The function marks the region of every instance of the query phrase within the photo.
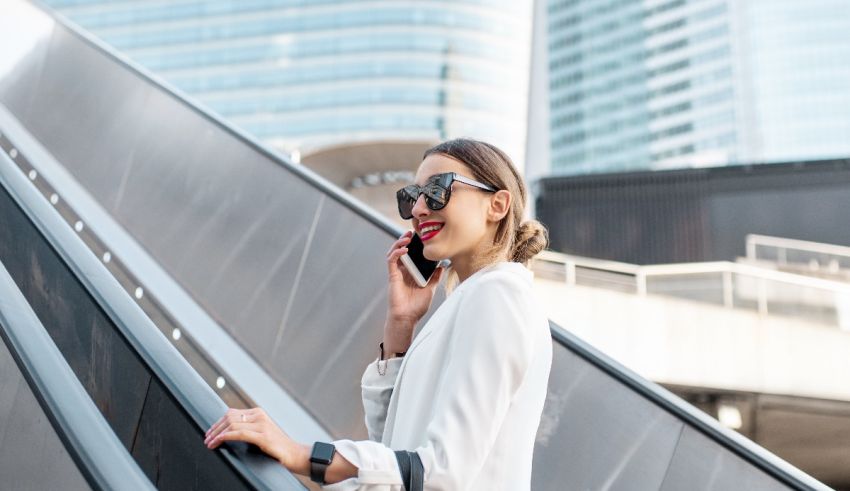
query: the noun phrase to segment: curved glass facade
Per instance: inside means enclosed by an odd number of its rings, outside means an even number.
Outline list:
[[[47,4],[231,121],[281,149],[308,154],[314,150],[351,143],[389,141],[419,141],[427,144],[457,136],[469,136],[497,142],[521,165],[525,142],[532,0],[383,1],[341,0],[227,0],[152,2],[141,0],[113,2],[102,0],[47,0]]]

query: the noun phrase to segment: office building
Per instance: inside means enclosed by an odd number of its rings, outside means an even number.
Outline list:
[[[548,92],[548,143],[539,140],[532,148],[534,132],[530,132],[529,159],[550,161],[552,174],[573,174],[840,158],[850,155],[850,91],[850,16],[845,14],[846,4],[832,0],[795,1],[791,0],[550,0],[538,8],[536,26],[547,34],[546,42],[537,42],[535,77],[548,77],[546,86],[534,85]]]

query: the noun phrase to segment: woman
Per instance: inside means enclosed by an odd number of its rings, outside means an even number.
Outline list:
[[[408,230],[388,251],[389,305],[380,354],[363,372],[361,386],[369,439],[365,441],[339,440],[306,445],[295,442],[276,426],[261,409],[229,410],[207,433],[205,442],[212,449],[228,439],[252,442],[296,474],[311,475],[310,453],[314,453],[313,478],[329,490],[402,490],[402,481],[394,450],[416,451],[424,469],[424,488],[430,490],[529,490],[534,443],[544,404],[552,358],[552,344],[547,320],[532,292],[532,274],[525,264],[548,244],[546,229],[534,220],[522,222],[527,190],[510,159],[493,145],[468,139],[446,141],[428,150],[416,173],[415,185],[398,190],[399,211],[423,240],[426,259],[451,259],[448,269],[438,268],[425,288],[418,287],[400,261],[413,234]],[[445,272],[448,296],[413,340],[414,326],[428,310],[436,287]],[[319,462],[323,451],[329,465]]]

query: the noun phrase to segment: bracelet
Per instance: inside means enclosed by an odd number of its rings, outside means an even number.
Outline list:
[[[383,360],[384,358],[384,353],[383,342],[379,343],[380,349],[380,359]],[[406,351],[402,352],[397,352],[394,354],[398,357],[403,357],[406,353]]]
[[[379,375],[383,376],[386,374],[387,360],[384,359],[384,353],[383,342],[379,343],[380,349],[380,358],[376,361],[376,365],[377,369]],[[403,357],[406,353],[406,352],[396,352],[395,354],[399,357]],[[382,363],[383,361],[383,371],[382,368]]]

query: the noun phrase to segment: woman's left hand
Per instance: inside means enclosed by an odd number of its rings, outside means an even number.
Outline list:
[[[282,430],[273,421],[262,408],[254,408],[245,410],[229,408],[221,418],[207,430],[204,443],[211,449],[217,448],[223,441],[243,441],[253,444],[288,468],[299,449],[299,444],[293,440]]]

